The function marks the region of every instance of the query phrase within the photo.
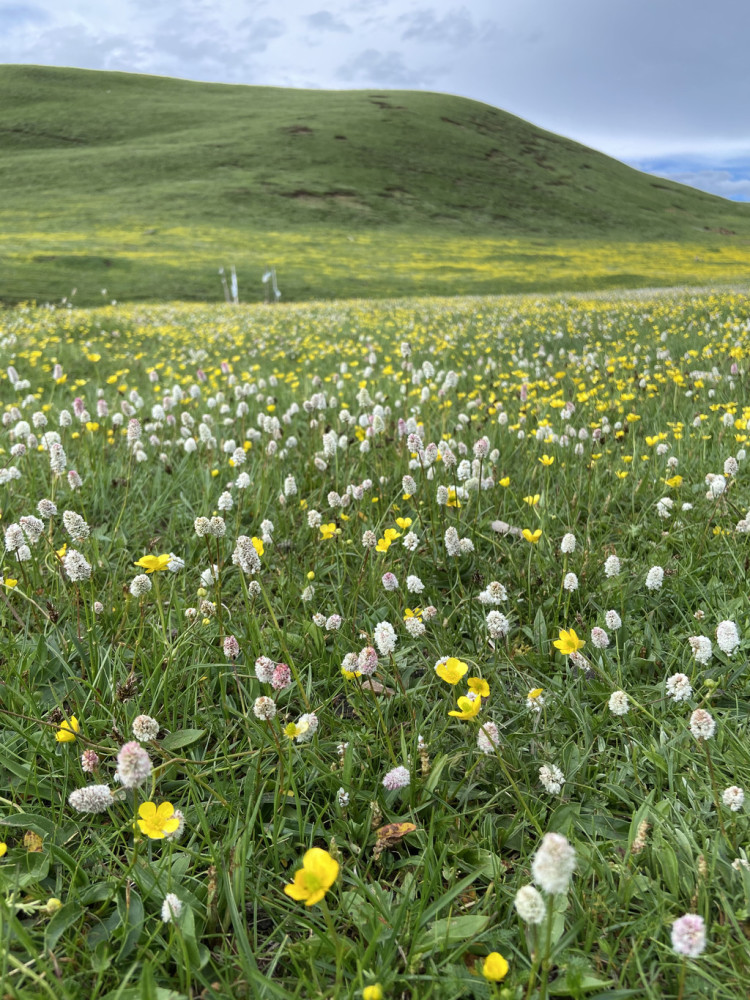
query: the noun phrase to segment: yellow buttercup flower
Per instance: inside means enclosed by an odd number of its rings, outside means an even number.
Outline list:
[[[533,544],[537,544],[542,535],[542,529],[537,529],[532,532],[531,530],[526,528],[527,529],[523,529],[522,535],[525,540]]]
[[[422,614],[422,609],[418,607],[414,609],[406,608],[404,610],[403,620],[405,621],[409,619],[416,618],[421,620]]]
[[[527,698],[533,701],[540,697],[543,693],[543,688],[537,688],[528,692]]]
[[[302,722],[296,723],[290,722],[284,729],[284,733],[289,739],[293,739],[307,732],[309,728],[309,722]]]
[[[396,517],[396,523],[401,529],[405,529],[409,528],[412,524],[412,519],[408,517]]]
[[[482,968],[483,976],[488,980],[494,982],[499,982],[506,976],[509,970],[509,965],[506,959],[498,952],[491,952],[485,959]]]
[[[510,478],[511,477],[507,476],[499,480],[499,485],[506,488],[510,485]]]
[[[330,522],[319,526],[319,530],[323,539],[326,540],[330,539],[336,535],[337,531],[339,531],[335,522]]]
[[[67,551],[67,543],[64,543],[62,547],[58,551],[57,549],[55,554],[60,558],[58,559],[62,559],[65,555]]]
[[[481,697],[477,697],[473,700],[467,697],[463,696],[458,699],[457,703],[459,711],[453,710],[448,713],[451,716],[465,720],[473,718],[477,715],[480,710],[482,701]]]
[[[383,996],[382,987],[378,984],[374,984],[364,988],[362,994],[363,1000],[382,1000]]]
[[[55,737],[57,742],[72,742],[76,740],[76,735],[80,730],[79,722],[75,716],[71,716],[70,721],[64,720],[60,723],[58,731]]]
[[[458,683],[468,670],[468,665],[455,657],[448,657],[445,661],[441,661],[436,665],[435,670],[439,677],[448,683],[454,685]]]
[[[585,644],[585,640],[579,639],[574,629],[567,630],[560,630],[558,640],[553,642],[554,647],[565,655],[569,655],[581,649]]]
[[[387,552],[391,545],[391,541],[384,537],[378,540],[376,546],[376,551],[382,553]]]
[[[545,454],[539,458],[539,462],[545,466],[551,466],[555,461],[554,457],[549,456]]]
[[[297,901],[304,901],[306,906],[311,906],[321,901],[326,893],[334,884],[339,874],[339,864],[327,851],[320,848],[312,848],[305,853],[303,860],[303,867],[295,873],[294,882],[283,887],[285,894]]]
[[[523,498],[523,501],[531,506],[535,506],[539,503],[540,499],[540,494],[533,494],[535,495],[530,495]]]
[[[483,698],[488,698],[490,694],[489,686],[486,680],[476,677],[470,677],[467,682],[469,690],[474,693]]]
[[[147,574],[162,571],[168,568],[168,565],[171,558],[170,554],[163,554],[158,556],[152,555],[145,555],[134,564],[145,569]]]
[[[178,829],[180,822],[179,818],[174,816],[174,808],[170,802],[162,802],[158,807],[153,801],[148,801],[141,804],[138,810],[139,818],[136,822],[142,833],[151,839],[162,839],[169,834],[174,832]]]
[[[670,488],[676,488],[680,486],[683,481],[683,477],[678,474],[666,479],[665,482]]]
[[[18,580],[13,578],[5,578],[2,582],[5,586],[12,589],[17,586]]]
[[[264,545],[262,539],[256,537],[252,537],[251,542],[256,551],[257,555],[260,557],[262,557],[264,553]]]
[[[401,537],[401,533],[392,528],[389,528],[384,531],[384,536],[387,541],[391,542],[400,537]]]
[[[446,506],[454,508],[461,508],[461,503],[457,496],[455,487],[448,487],[448,497],[446,501]]]
[[[0,858],[4,856],[7,852],[7,844],[4,842],[0,842]]]

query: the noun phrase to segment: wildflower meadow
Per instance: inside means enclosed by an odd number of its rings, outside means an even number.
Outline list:
[[[750,876],[748,805],[750,478],[748,463],[750,296],[726,291],[592,297],[439,299],[270,306],[112,306],[90,310],[21,306],[0,315],[0,530],[0,995],[11,998],[181,1000],[185,998],[502,998],[508,1000],[741,997],[750,981]]]

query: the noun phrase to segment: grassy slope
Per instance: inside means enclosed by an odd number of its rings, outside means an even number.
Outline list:
[[[257,275],[266,262],[277,264],[285,296],[511,291],[523,288],[581,287],[713,278],[700,265],[718,253],[725,277],[737,278],[750,260],[750,208],[640,173],[608,157],[493,108],[461,98],[421,92],[327,92],[201,84],[147,76],[22,66],[0,67],[0,261],[0,300],[57,297],[78,286],[78,302],[101,301],[101,286],[118,298],[214,298],[221,294],[216,268],[234,261],[244,281],[253,279],[252,299],[261,293]],[[644,242],[688,247],[686,261],[662,272],[627,245]],[[582,243],[592,259],[561,269],[559,255],[580,254]],[[592,261],[612,254],[603,274]]]

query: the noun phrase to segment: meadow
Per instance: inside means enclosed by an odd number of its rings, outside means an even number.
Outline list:
[[[0,512],[4,543],[0,592],[0,994],[11,998],[181,1000],[185,998],[590,998],[738,998],[750,978],[750,860],[748,856],[748,604],[750,295],[724,292],[404,300],[272,306],[132,305],[87,309],[21,306],[1,314]]]

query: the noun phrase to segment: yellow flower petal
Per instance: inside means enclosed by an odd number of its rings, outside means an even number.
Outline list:
[[[138,811],[138,815],[145,821],[151,823],[155,821],[157,813],[157,807],[155,803],[150,801],[140,804]]]

